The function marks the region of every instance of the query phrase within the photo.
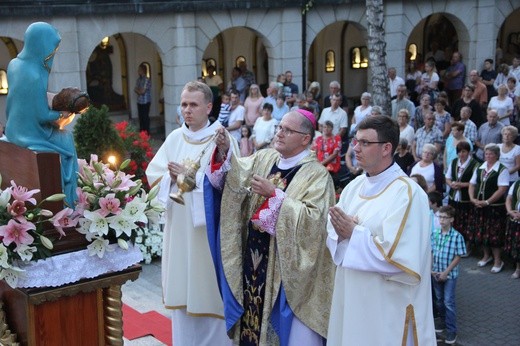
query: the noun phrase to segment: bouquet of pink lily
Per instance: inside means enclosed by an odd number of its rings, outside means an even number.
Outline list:
[[[142,229],[147,226],[149,219],[158,219],[164,208],[157,200],[158,185],[151,189],[148,194],[142,187],[141,180],[132,181],[133,175],[124,174],[123,170],[128,166],[130,159],[124,161],[116,171],[110,169],[109,165],[98,161],[97,155],[91,155],[90,164],[83,160],[78,160],[79,166],[77,195],[78,199],[74,213],[80,216],[76,219],[78,226],[77,230],[84,235],[91,244],[87,246],[90,256],[96,255],[101,259],[107,251],[113,251],[109,244],[116,241],[121,249],[128,249],[128,242],[134,243],[138,228]]]
[[[53,242],[43,234],[46,223],[52,223],[61,235],[65,235],[63,229],[69,220],[59,213],[54,216],[52,212],[42,208],[42,203],[49,201],[59,201],[64,199],[65,194],[55,194],[38,203],[33,196],[41,191],[37,189],[30,190],[11,181],[11,186],[4,190],[0,190],[0,279],[4,280],[14,289],[17,285],[19,276],[25,271],[19,266],[32,260],[43,259],[50,256],[53,246]],[[2,181],[0,174],[0,187]]]

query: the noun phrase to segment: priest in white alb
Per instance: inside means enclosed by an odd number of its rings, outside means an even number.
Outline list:
[[[359,165],[367,173],[358,177],[346,186],[336,206],[330,208],[329,215],[327,245],[337,267],[327,341],[329,346],[352,345],[378,346],[383,345],[436,345],[432,308],[431,283],[431,259],[429,206],[427,196],[421,188],[407,176],[392,159],[399,140],[399,127],[395,121],[385,116],[366,117],[360,124],[352,145]]]
[[[217,279],[210,253],[206,231],[206,223],[203,198],[204,171],[208,164],[215,145],[213,140],[216,130],[221,127],[219,122],[210,124],[208,116],[212,109],[212,92],[206,84],[198,82],[189,82],[183,89],[181,96],[181,109],[185,121],[180,128],[170,133],[151,162],[146,171],[149,182],[160,185],[159,199],[167,206],[163,243],[162,262],[162,282],[164,305],[172,311],[173,345],[231,345],[225,329],[223,305],[217,284]],[[169,194],[179,192],[176,184],[178,176],[187,174],[186,168],[190,161],[197,161],[201,165],[195,176],[196,185],[193,190],[183,193],[184,205],[174,202],[169,198]],[[231,145],[238,151],[237,142],[230,138]]]

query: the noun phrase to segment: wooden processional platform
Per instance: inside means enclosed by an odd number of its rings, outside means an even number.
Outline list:
[[[109,273],[92,279],[86,279],[59,287],[25,288],[13,289],[2,280],[0,284],[0,297],[10,332],[16,334],[16,341],[22,345],[37,346],[73,345],[77,346],[114,345],[123,345],[121,286],[129,280],[135,281],[141,272],[141,266],[137,264],[121,271]],[[41,189],[40,193],[34,197],[39,201],[53,194],[62,192],[59,155],[55,153],[37,153],[0,140],[0,173],[2,177],[2,189],[10,185],[11,180],[30,189]],[[56,255],[85,249],[88,244],[83,235],[73,230],[69,230],[66,236],[57,241],[52,252]],[[62,202],[46,202],[43,207],[55,213],[63,209]],[[55,239],[59,238],[58,233],[50,228],[45,234]]]

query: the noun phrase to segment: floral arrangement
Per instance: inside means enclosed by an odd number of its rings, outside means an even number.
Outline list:
[[[54,216],[52,212],[41,207],[43,202],[64,200],[65,194],[55,194],[38,203],[33,196],[41,191],[37,189],[30,190],[11,181],[11,186],[4,190],[0,190],[0,279],[4,279],[11,287],[16,288],[19,276],[25,271],[19,265],[34,260],[43,259],[50,256],[54,243],[42,233],[52,224],[62,236],[66,234],[62,230],[68,224],[68,219],[62,211]],[[0,175],[0,187],[2,181]]]
[[[89,164],[84,160],[78,160],[79,167],[77,195],[78,199],[74,213],[78,215],[77,220],[78,231],[83,234],[90,243],[87,248],[91,256],[95,255],[102,258],[106,251],[114,251],[108,246],[110,242],[116,242],[122,249],[128,249],[128,242],[134,243],[137,236],[137,231],[146,228],[149,222],[158,222],[160,215],[164,210],[163,206],[157,201],[158,185],[151,189],[148,194],[143,188],[141,180],[132,181],[133,175],[126,174],[122,171],[130,164],[130,159],[125,160],[117,170],[113,170],[106,164],[99,162],[96,155],[92,155]]]
[[[162,245],[163,233],[160,226],[159,222],[149,222],[148,228],[138,229],[137,231],[137,235],[135,239],[135,245],[139,247],[143,256],[144,261],[146,264],[150,264],[153,258],[162,256]]]
[[[123,143],[123,147],[130,159],[128,166],[123,170],[127,173],[135,176],[135,178],[141,180],[144,188],[148,190],[149,188],[145,172],[150,161],[154,156],[152,148],[150,144],[150,137],[146,131],[139,132],[131,125],[126,121],[118,123],[114,125]]]

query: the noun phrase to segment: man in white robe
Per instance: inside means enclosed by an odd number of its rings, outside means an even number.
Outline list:
[[[418,185],[408,178],[392,158],[399,139],[399,129],[396,121],[384,116],[368,117],[358,124],[358,131],[353,142],[356,159],[366,174],[358,177],[345,188],[337,205],[330,208],[327,243],[337,268],[328,333],[328,345],[422,345],[436,345],[432,308],[430,273],[431,269],[429,211],[427,196]]]
[[[199,82],[188,82],[181,93],[181,109],[185,121],[181,128],[174,130],[166,139],[151,162],[146,171],[149,181],[153,184],[160,183],[159,199],[167,205],[162,257],[162,283],[164,304],[168,309],[172,309],[173,337],[173,345],[230,345],[231,342],[227,336],[224,320],[223,306],[216,280],[216,276],[208,245],[202,190],[205,169],[208,164],[215,145],[213,140],[215,132],[221,126],[218,121],[211,125],[207,118],[212,109],[212,92],[208,86]],[[186,159],[196,160],[200,158],[200,167],[196,174],[197,185],[194,190],[183,194],[184,205],[173,202],[169,197],[170,193],[179,192],[176,183],[178,175],[186,173]],[[238,150],[236,141],[230,139],[233,146]]]

